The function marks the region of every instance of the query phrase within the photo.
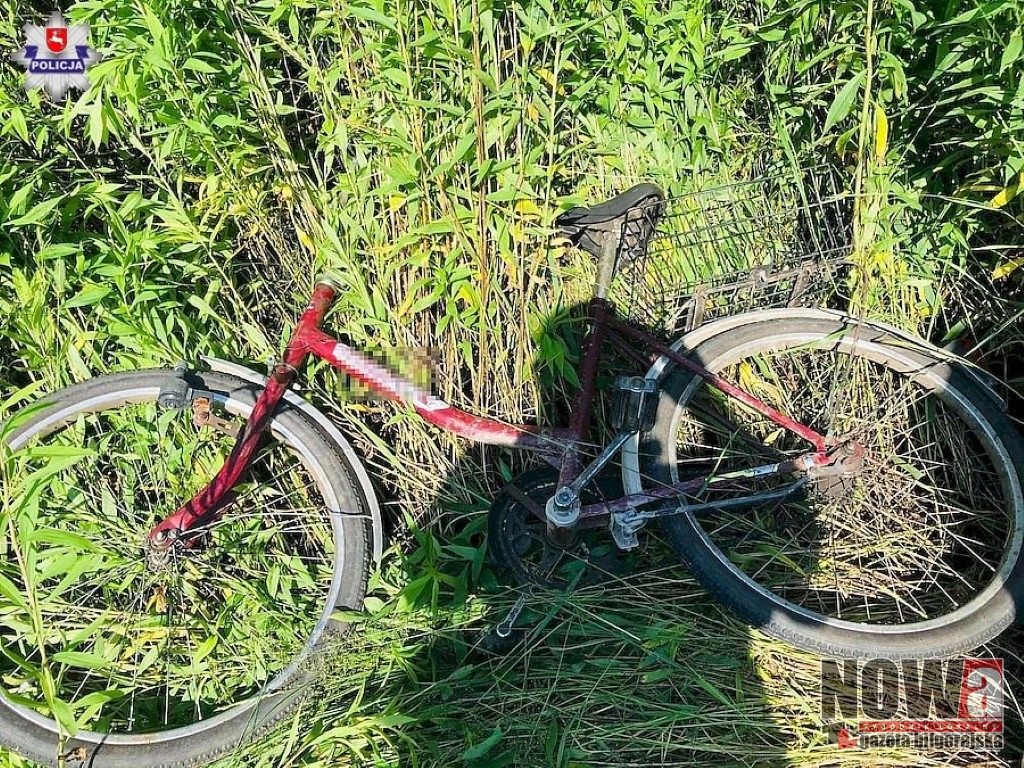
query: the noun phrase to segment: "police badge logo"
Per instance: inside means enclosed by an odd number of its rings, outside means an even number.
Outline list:
[[[69,87],[85,90],[91,85],[85,74],[86,68],[102,60],[102,55],[88,45],[89,25],[67,26],[61,13],[55,10],[45,26],[26,23],[23,28],[26,38],[26,44],[24,48],[11,56],[12,61],[23,65],[28,71],[25,83],[26,90],[44,87],[53,101],[62,102]]]

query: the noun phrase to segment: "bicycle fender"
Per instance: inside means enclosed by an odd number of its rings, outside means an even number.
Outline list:
[[[361,460],[349,442],[329,418],[297,393],[289,389],[284,393],[284,399],[292,406],[316,423],[330,442],[335,445],[350,467],[357,482],[362,496],[369,510],[372,521],[372,549],[374,562],[379,563],[383,554],[384,532],[381,508],[370,479]],[[266,376],[245,366],[213,357],[201,356],[200,358],[212,371],[233,376],[263,387],[267,380]]]
[[[853,319],[870,328],[886,333],[905,344],[912,349],[916,348],[949,362],[955,362],[980,385],[996,406],[1005,412],[1007,408],[1007,399],[999,392],[997,380],[971,361],[933,344],[891,324],[876,320],[861,320],[839,310],[805,307],[786,307],[759,310],[721,318],[698,327],[679,338],[670,346],[676,352],[691,350],[719,333],[751,323],[798,318],[817,319]],[[667,357],[661,355],[644,376],[660,380],[672,362]]]

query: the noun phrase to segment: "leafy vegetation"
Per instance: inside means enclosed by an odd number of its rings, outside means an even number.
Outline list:
[[[104,60],[88,72],[94,87],[59,105],[23,88],[20,70],[0,64],[0,404],[27,385],[45,391],[99,373],[195,359],[198,353],[262,362],[275,353],[318,272],[329,269],[345,286],[330,325],[360,346],[435,348],[440,392],[452,402],[519,422],[559,415],[571,393],[575,348],[557,319],[587,292],[586,263],[546,239],[554,212],[652,177],[676,192],[754,176],[774,158],[827,162],[861,193],[855,221],[860,258],[874,307],[944,343],[955,341],[1021,390],[1021,313],[1024,98],[1021,2],[774,2],[554,0],[356,0],[265,0],[244,4],[86,0],[65,11],[73,23],[87,23]],[[499,662],[472,656],[467,642],[513,602],[484,561],[482,512],[495,488],[521,467],[514,457],[459,444],[378,403],[354,402],[330,373],[310,370],[313,398],[330,409],[385,483],[395,544],[376,579],[357,647],[330,680],[321,719],[297,719],[253,753],[224,764],[570,765],[748,763],[930,765],[988,755],[837,753],[816,710],[816,662],[739,626],[705,598],[685,573],[667,564],[616,587],[542,598],[530,608],[540,625],[527,645]],[[0,25],[0,47],[11,52],[23,45],[21,25],[49,10],[9,3]],[[14,525],[22,509],[4,501],[4,526]],[[1012,635],[1002,652],[1019,681]]]

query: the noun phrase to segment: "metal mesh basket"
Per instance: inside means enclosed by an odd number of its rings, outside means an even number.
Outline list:
[[[825,169],[816,168],[706,189],[662,201],[660,221],[645,254],[632,258],[624,254],[610,295],[622,315],[653,330],[665,332],[688,331],[711,319],[761,308],[822,305],[841,293],[852,247],[853,193],[843,191],[836,177]],[[623,242],[637,239],[631,229],[644,223],[630,220],[624,224]]]

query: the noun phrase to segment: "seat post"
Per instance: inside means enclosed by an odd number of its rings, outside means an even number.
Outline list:
[[[594,293],[595,297],[602,299],[606,298],[613,278],[617,260],[620,240],[619,232],[609,232],[602,240],[600,256],[598,262]]]

